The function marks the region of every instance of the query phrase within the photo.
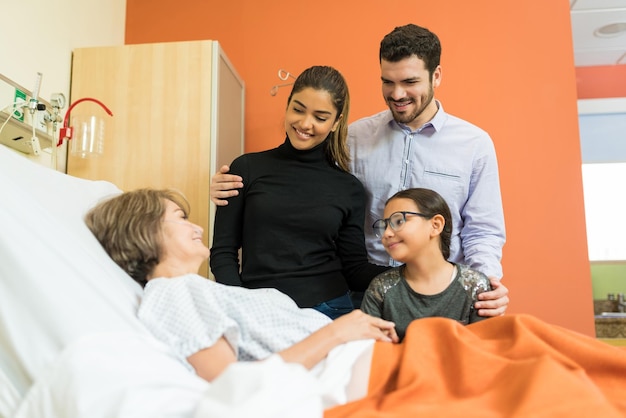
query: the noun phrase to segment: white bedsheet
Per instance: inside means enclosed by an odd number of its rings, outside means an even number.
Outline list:
[[[27,394],[13,418],[108,418],[112,417],[191,418],[261,418],[322,417],[323,409],[362,396],[368,377],[362,375],[351,385],[349,376],[369,370],[372,341],[361,341],[341,346],[313,371],[308,371],[298,364],[286,364],[277,354],[262,362],[246,362],[233,364],[220,377],[210,384],[193,374],[173,356],[169,348],[149,338],[135,334],[100,333],[80,338],[65,349],[54,364],[43,373]]]
[[[8,376],[0,369],[0,418],[8,418],[12,416],[17,405],[19,404],[21,397],[15,386]]]
[[[191,373],[169,355],[167,347],[159,346],[153,339],[130,333],[99,333],[85,336],[74,341],[62,352],[54,363],[43,371],[27,394],[16,413],[14,418],[70,418],[87,417],[91,418],[120,417],[191,417],[202,392],[208,388],[209,384]]]

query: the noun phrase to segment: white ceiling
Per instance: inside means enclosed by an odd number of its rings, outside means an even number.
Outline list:
[[[622,64],[626,65],[626,30],[615,36],[611,37],[599,37],[593,34],[595,30],[607,24],[621,24],[626,29],[626,0],[570,0],[570,10],[572,25],[575,66],[596,66]]]

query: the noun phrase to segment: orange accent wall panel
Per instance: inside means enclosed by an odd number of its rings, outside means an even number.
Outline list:
[[[600,66],[576,67],[577,94],[579,99],[608,98],[626,97],[626,64],[624,65]]]

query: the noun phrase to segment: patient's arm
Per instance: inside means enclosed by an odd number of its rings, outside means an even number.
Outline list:
[[[234,350],[224,337],[221,337],[213,346],[203,349],[198,352],[191,355],[187,359],[195,370],[198,376],[210,382],[225,370],[228,365],[237,361]]]
[[[380,341],[399,342],[393,322],[383,320],[366,314],[358,309],[348,314],[342,316],[312,334],[300,342],[279,353],[286,362],[294,362],[299,363],[309,369],[324,359],[329,352],[338,345],[351,341],[366,339],[375,339]]]
[[[375,339],[381,341],[398,342],[394,323],[370,316],[358,310],[356,310],[339,318],[310,335],[298,343],[278,353],[287,362],[298,363],[309,369],[324,359],[331,350],[341,344],[351,341],[367,339]],[[229,365],[238,361],[233,349],[223,336],[213,346],[203,349],[186,358],[196,371],[197,375],[206,380],[211,381],[220,375]]]

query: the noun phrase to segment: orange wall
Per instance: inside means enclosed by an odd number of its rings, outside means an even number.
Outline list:
[[[626,65],[613,65],[611,66],[600,66],[576,67],[577,94],[579,99],[605,98],[626,97]]]
[[[389,0],[385,2],[320,0],[309,2],[294,0],[232,0],[228,1],[184,0],[177,3],[161,0],[127,0],[127,44],[205,39],[217,39],[246,83],[246,151],[254,151],[274,147],[283,141],[282,117],[289,88],[284,88],[274,97],[269,94],[270,87],[278,83],[277,70],[282,68],[297,74],[310,65],[325,64],[334,66],[343,72],[351,87],[352,105],[351,120],[385,109],[380,92],[378,49],[381,38],[395,26],[413,22],[428,27],[440,36],[443,47],[443,83],[436,93],[446,110],[486,129],[494,140],[499,160],[507,233],[503,262],[505,283],[510,289],[510,313],[530,313],[550,322],[594,336],[591,282],[586,242],[576,98],[576,75],[574,67],[568,0],[509,2],[450,0],[428,2]]]

